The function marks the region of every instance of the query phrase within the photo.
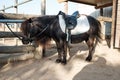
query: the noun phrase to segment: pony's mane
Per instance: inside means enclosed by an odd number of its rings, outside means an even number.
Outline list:
[[[56,22],[56,16],[55,15],[49,16],[51,15],[45,15],[47,16],[33,17],[28,19],[24,21],[21,25],[20,29],[26,37],[27,36],[28,36],[29,31],[30,33],[30,29],[34,28],[32,27],[37,28],[35,30],[39,29],[38,33],[39,31],[39,33],[46,27],[48,26],[46,25],[51,25],[53,23],[54,25],[54,19]],[[36,42],[41,45],[43,46],[47,46],[50,42],[51,41],[51,37],[49,36],[45,36],[47,35],[43,33],[39,38],[37,35],[36,40]]]
[[[22,31],[23,34],[27,36],[29,34],[27,33],[30,28],[29,22],[30,24],[29,20],[31,19],[28,19],[26,20],[21,24],[20,31]]]

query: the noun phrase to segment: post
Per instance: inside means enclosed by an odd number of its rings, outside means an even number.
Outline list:
[[[18,5],[17,7],[18,3],[18,0],[15,0],[15,4],[14,5],[16,6],[14,6],[16,14],[18,13]]]
[[[46,13],[46,0],[41,0],[41,15],[45,15]]]
[[[102,39],[105,39],[105,28],[104,21],[100,21],[102,29],[101,27],[102,36]],[[103,16],[103,8],[100,8],[100,16]]]
[[[111,49],[113,49],[115,45],[115,31],[116,19],[115,20],[116,16],[117,4],[117,0],[113,0],[112,15],[112,22],[111,35],[111,46],[110,44]]]
[[[63,2],[65,3],[64,6],[64,11],[67,15],[68,13],[68,1]]]
[[[18,14],[18,5],[17,7],[18,3],[18,0],[15,0],[15,4],[14,5],[16,6],[14,6],[16,14]],[[16,23],[15,26],[16,33],[18,30],[18,26],[20,25]],[[15,38],[16,45],[18,45],[18,40],[19,39]]]
[[[2,25],[3,30],[5,33],[5,25],[1,23]],[[3,43],[5,43],[5,38],[3,38]],[[5,9],[5,5],[3,5],[3,9]],[[3,13],[5,13],[5,10],[3,10]]]
[[[35,48],[34,55],[35,58],[37,59],[41,59],[42,57],[43,50],[43,46],[41,46],[35,41],[34,40],[33,44]],[[41,0],[41,15],[45,15],[46,13],[46,0]]]
[[[68,61],[71,57],[70,52],[70,46],[71,40],[69,39],[67,42],[67,47],[66,45],[67,49],[67,59]],[[67,15],[68,13],[68,1],[65,1],[64,4],[64,11]],[[66,30],[67,33],[71,34],[71,31],[70,30]],[[67,34],[68,37],[70,38],[70,36],[72,36]]]
[[[100,8],[100,16],[103,16],[103,8]]]

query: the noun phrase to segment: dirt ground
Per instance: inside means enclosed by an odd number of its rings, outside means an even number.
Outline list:
[[[107,47],[107,45],[104,41],[103,43],[98,45],[96,48],[95,53],[91,62],[86,62],[85,59],[88,53],[88,51],[87,47],[84,43],[76,44],[72,45],[71,52],[70,50],[71,57],[67,64],[65,65],[55,63],[55,61],[57,57],[57,52],[55,48],[53,48],[47,49],[47,53],[46,51],[47,56],[45,58],[38,60],[34,59],[30,59],[25,61],[14,62],[5,64],[1,64],[0,69],[0,80],[120,80],[120,52],[117,50],[113,50]]]

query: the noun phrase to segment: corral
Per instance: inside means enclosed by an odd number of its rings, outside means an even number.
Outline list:
[[[101,23],[104,27],[104,22],[109,22],[113,24],[111,24],[110,35],[103,35],[104,40],[103,41],[103,42],[96,47],[95,54],[93,58],[92,62],[87,62],[86,63],[85,58],[88,52],[88,49],[84,42],[77,44],[71,46],[70,56],[71,56],[70,60],[68,61],[67,65],[64,65],[55,63],[55,60],[57,56],[56,46],[53,44],[49,46],[46,52],[47,56],[46,57],[42,59],[38,59],[38,54],[37,57],[38,60],[34,59],[35,55],[34,53],[36,49],[36,47],[30,45],[28,46],[22,45],[20,41],[17,41],[18,45],[15,45],[11,46],[11,44],[17,44],[10,38],[17,37],[10,32],[3,32],[5,31],[0,32],[0,38],[4,38],[7,37],[6,39],[0,40],[4,42],[4,44],[1,44],[0,51],[1,56],[0,59],[0,80],[116,80],[120,79],[120,54],[119,49],[120,45],[119,26],[119,6],[120,0],[61,0],[57,0],[60,2],[64,2],[65,1],[65,5],[69,1],[77,2],[95,6],[96,8],[100,8],[100,16],[102,16],[98,18],[101,22]],[[1,15],[5,15],[6,18],[14,19],[18,20],[19,19],[25,19],[34,16],[39,16],[37,15],[31,15],[15,14],[1,13]],[[112,8],[111,17],[105,17],[104,14],[104,8],[109,7],[107,6],[112,6]],[[44,6],[42,11],[42,15],[46,13],[44,11],[45,7]],[[21,33],[17,32],[15,32],[16,34],[21,35]],[[46,1],[47,0],[42,0],[43,2]],[[24,60],[22,61],[17,61],[19,60]],[[15,24],[18,25],[20,24]],[[108,46],[109,43],[109,48]],[[32,59],[27,59],[30,58]]]

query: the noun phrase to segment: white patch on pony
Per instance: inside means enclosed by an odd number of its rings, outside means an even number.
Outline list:
[[[61,30],[65,33],[65,30],[66,26],[65,21],[62,15],[59,15],[59,22]]]
[[[85,15],[81,15],[77,20],[77,24],[75,28],[71,30],[71,34],[74,35],[81,34],[86,32],[90,29],[90,25],[86,16]]]

